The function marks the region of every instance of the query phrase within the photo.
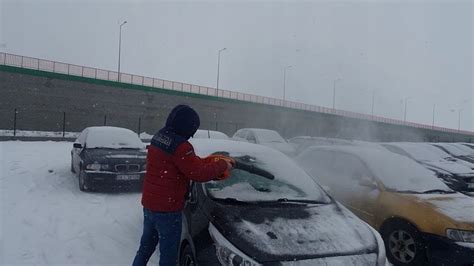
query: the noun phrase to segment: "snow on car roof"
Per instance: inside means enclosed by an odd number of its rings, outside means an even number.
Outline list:
[[[376,176],[387,188],[399,191],[416,191],[420,192],[433,189],[450,190],[443,182],[439,180],[433,172],[425,168],[413,160],[401,155],[396,154],[380,148],[372,146],[327,146],[323,147],[311,147],[308,151],[320,149],[350,153],[363,160]]]
[[[257,128],[244,128],[247,130],[253,131],[260,142],[273,142],[271,141],[280,142],[286,142],[285,140],[277,131],[273,130]]]
[[[394,142],[396,143],[385,143],[388,145],[392,145],[401,149],[417,160],[424,161],[439,161],[443,159],[444,158],[440,157],[438,153],[433,152],[433,149],[426,145],[416,145],[416,143],[398,142]]]
[[[86,141],[86,148],[110,148],[117,149],[124,148],[143,149],[144,145],[136,133],[128,129],[116,127],[104,126],[87,127],[86,130],[88,130]]]
[[[468,155],[470,154],[462,150],[455,146],[450,143],[431,143],[434,145],[442,147],[446,149],[447,151],[455,156],[461,156]]]
[[[194,134],[193,139],[229,139],[229,138],[225,133],[218,131],[208,130],[204,130],[200,129]]]

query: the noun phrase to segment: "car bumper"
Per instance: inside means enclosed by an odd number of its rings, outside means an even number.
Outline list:
[[[90,186],[116,186],[138,184],[142,183],[146,172],[126,173],[107,172],[97,171],[85,171],[86,183]],[[119,177],[124,175],[137,177],[137,179],[122,179]]]
[[[429,234],[425,234],[425,240],[428,247],[428,255],[430,262],[434,265],[467,265],[471,266],[474,265],[474,243],[455,242],[447,238],[436,235]]]

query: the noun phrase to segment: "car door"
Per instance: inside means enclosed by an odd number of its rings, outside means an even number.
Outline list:
[[[342,189],[338,192],[337,198],[340,198],[343,203],[360,218],[372,225],[374,225],[378,203],[378,198],[380,194],[380,190],[374,176],[363,161],[356,156],[348,153],[340,152],[334,152],[334,167],[333,172],[343,182],[341,185]]]

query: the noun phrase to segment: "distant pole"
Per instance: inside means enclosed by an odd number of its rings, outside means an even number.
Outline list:
[[[375,96],[375,88],[372,92],[372,104],[371,113],[373,119],[374,116],[374,112]]]
[[[66,112],[63,112],[63,122],[62,135],[63,139],[65,137],[66,123]]]
[[[433,104],[433,108],[432,119],[432,129],[434,129],[435,119],[435,112],[436,104]]]
[[[294,67],[291,65],[287,65],[289,66],[285,66],[284,69],[284,74],[283,89],[283,101],[287,100],[286,99],[286,73],[287,69]]]
[[[13,136],[16,136],[17,118],[17,110],[15,107],[14,112],[14,117],[13,132]]]
[[[407,105],[409,99],[410,99],[409,97],[404,99],[405,101],[404,117],[404,121],[406,124],[407,114]]]
[[[138,134],[140,138],[141,128],[141,116],[139,116],[138,123]]]
[[[125,21],[121,23],[119,27],[119,45],[118,62],[118,79],[119,83],[121,81],[120,76],[121,60],[121,38],[122,26],[123,26],[128,22],[126,21]]]
[[[225,51],[226,49],[227,48],[223,48],[219,50],[218,53],[217,71],[217,75],[216,90],[216,96],[218,96],[219,84],[220,68],[220,62],[221,52]]]
[[[104,115],[104,126],[106,126],[107,122],[107,115]]]
[[[336,78],[333,82],[333,109],[335,109],[336,105],[336,82],[342,79],[339,78],[337,80]]]
[[[463,110],[464,109],[459,109],[458,112],[458,131],[460,131],[461,127],[461,113]]]

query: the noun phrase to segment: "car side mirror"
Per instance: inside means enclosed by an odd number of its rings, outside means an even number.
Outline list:
[[[367,187],[372,189],[376,189],[377,188],[377,184],[370,178],[365,176],[362,176],[361,180],[360,178],[358,184],[362,186]]]
[[[76,148],[81,149],[82,147],[83,146],[79,143],[74,143],[73,146],[73,148]]]

